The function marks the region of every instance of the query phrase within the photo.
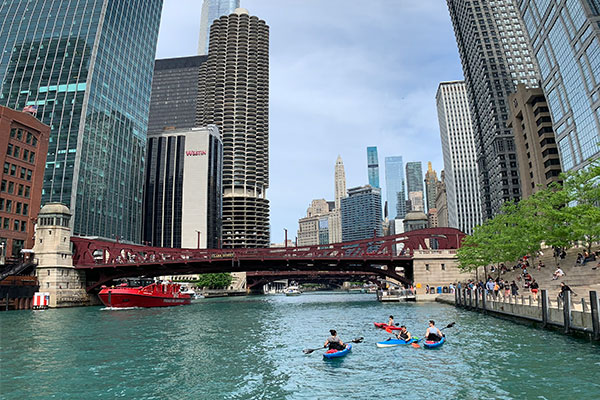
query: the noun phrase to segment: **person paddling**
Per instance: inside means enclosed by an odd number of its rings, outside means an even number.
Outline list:
[[[389,319],[387,325],[392,326],[390,327],[395,326],[394,318],[391,314],[389,317]]]
[[[400,340],[402,340],[407,342],[411,340],[412,336],[408,331],[406,327],[407,326],[402,325],[400,330],[398,334],[395,336]]]
[[[441,340],[443,336],[442,332],[436,327],[435,326],[435,322],[432,320],[429,321],[429,326],[426,331],[425,338],[428,341],[437,342],[441,341]]]
[[[329,350],[343,350],[347,347],[346,346],[338,336],[336,330],[331,329],[330,332],[331,336],[327,338],[327,339],[323,347],[329,347]]]

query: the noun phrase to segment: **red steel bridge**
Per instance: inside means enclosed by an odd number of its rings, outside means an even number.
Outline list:
[[[458,249],[465,234],[455,228],[429,228],[397,235],[333,244],[296,247],[263,248],[257,249],[187,249],[163,248],[123,243],[95,238],[72,237],[73,251],[73,261],[75,268],[86,272],[87,288],[88,292],[95,291],[102,285],[119,278],[137,276],[155,277],[169,275],[196,274],[222,272],[273,272],[272,280],[287,278],[293,278],[294,271],[315,271],[342,272],[348,275],[369,274],[395,279],[407,285],[412,284],[412,258],[414,250],[425,249]],[[289,275],[278,273],[286,270]],[[262,280],[269,275],[262,275]]]

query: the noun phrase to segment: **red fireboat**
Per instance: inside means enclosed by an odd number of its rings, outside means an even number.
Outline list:
[[[110,287],[102,286],[99,294],[99,298],[105,306],[115,308],[144,307],[165,307],[191,304],[192,298],[190,294],[185,294],[180,292],[181,285],[170,283],[155,283],[145,286],[131,286],[126,283],[119,284],[121,285]]]

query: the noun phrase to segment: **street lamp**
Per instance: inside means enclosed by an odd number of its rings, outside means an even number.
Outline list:
[[[287,237],[288,237],[287,235],[288,233],[286,228],[284,228],[285,236],[284,243],[284,247],[287,248]]]
[[[197,235],[197,249],[200,249],[200,243],[201,235],[201,231],[197,230],[196,229]]]

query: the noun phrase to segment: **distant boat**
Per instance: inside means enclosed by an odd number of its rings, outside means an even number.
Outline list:
[[[297,286],[289,286],[284,290],[284,294],[287,296],[296,296],[301,294],[301,292]]]

